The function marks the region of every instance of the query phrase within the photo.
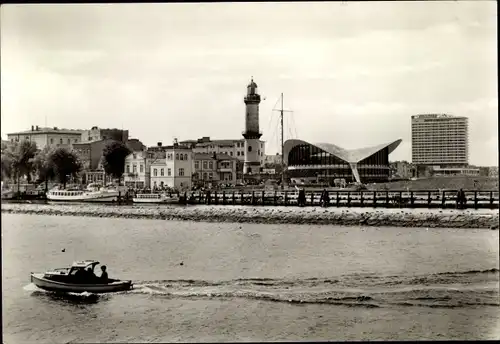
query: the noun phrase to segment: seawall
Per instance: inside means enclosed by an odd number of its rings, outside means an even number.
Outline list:
[[[28,204],[8,203],[1,206],[2,213],[66,216],[72,216],[116,218],[153,219],[212,222],[254,223],[277,224],[305,224],[355,226],[383,226],[442,228],[477,228],[498,229],[499,221],[499,210],[411,209],[370,209],[364,208],[274,207],[231,206],[159,206],[155,205],[137,206],[126,206],[91,204]]]

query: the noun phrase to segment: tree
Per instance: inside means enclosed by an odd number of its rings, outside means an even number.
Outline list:
[[[10,176],[14,176],[17,182],[18,188],[18,194],[20,190],[20,179],[23,175],[27,176],[28,182],[31,180],[31,174],[33,171],[33,159],[37,150],[36,143],[29,141],[22,141],[8,147],[2,154],[2,173]],[[4,158],[6,162],[3,162]]]
[[[50,158],[52,151],[48,146],[36,154],[33,160],[33,166],[38,175],[38,180],[45,182],[45,191],[48,192],[48,184],[49,180],[55,179],[55,174],[54,167]]]
[[[103,156],[102,163],[105,173],[110,175],[118,179],[121,183],[121,178],[124,172],[125,168],[125,160],[127,156],[132,152],[126,145],[119,141],[111,141],[104,147],[103,152]]]
[[[49,153],[48,158],[48,167],[54,172],[51,172],[57,179],[65,187],[69,177],[74,177],[81,171],[82,166],[76,154],[75,153],[64,148],[57,148]]]

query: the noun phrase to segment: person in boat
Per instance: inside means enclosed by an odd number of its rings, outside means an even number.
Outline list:
[[[101,266],[101,268],[102,272],[100,278],[101,282],[107,283],[108,281],[108,274],[106,270],[107,269],[105,265]]]
[[[92,268],[88,267],[86,270],[85,276],[88,283],[94,282],[97,278],[97,277],[92,270]]]
[[[75,274],[75,279],[77,283],[82,283],[86,282],[86,273],[84,269],[78,269]]]

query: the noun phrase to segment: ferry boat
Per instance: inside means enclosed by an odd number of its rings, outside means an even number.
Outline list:
[[[176,195],[153,193],[145,193],[143,194],[136,194],[133,198],[133,202],[136,203],[161,203],[170,204],[179,203],[180,198]]]
[[[89,184],[86,190],[56,189],[50,190],[47,194],[47,199],[50,201],[60,201],[67,202],[71,201],[78,202],[113,202],[118,200],[119,193],[116,189],[108,187],[100,187],[96,184]]]
[[[133,288],[132,280],[124,280],[112,279],[102,280],[94,275],[94,269],[100,262],[93,260],[75,261],[70,268],[63,268],[55,269],[42,273],[31,273],[31,282],[41,289],[54,292],[69,292],[80,293],[84,292],[99,293],[126,291]],[[89,268],[92,272],[92,279],[78,277],[80,274]]]

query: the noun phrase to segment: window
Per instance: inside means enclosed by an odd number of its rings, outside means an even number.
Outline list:
[[[157,176],[157,169],[155,169],[157,168],[153,169],[153,175],[156,176]],[[156,185],[156,182],[155,183]]]
[[[261,151],[259,149],[258,151],[258,155],[260,156],[261,155]]]
[[[74,139],[75,144],[77,141],[77,139]]]
[[[228,175],[228,180],[231,181],[232,179],[232,173]]]
[[[168,176],[171,176],[171,168],[168,168],[167,172]]]
[[[179,155],[177,152],[176,157],[176,158],[174,159],[179,160]]]
[[[63,144],[63,140],[64,139],[60,138],[60,144]]]
[[[130,173],[130,165],[127,164],[126,167],[126,172],[129,173]]]
[[[213,169],[213,163],[211,160],[209,163],[209,169]]]
[[[188,156],[186,153],[184,156],[184,160],[188,160]]]
[[[137,173],[137,165],[134,164],[133,167],[133,173]]]
[[[240,156],[240,152],[238,150],[237,152],[237,156]]]
[[[233,156],[233,152],[231,150],[230,155],[231,156]]]
[[[136,154],[134,152],[133,157],[133,159],[136,159]]]
[[[29,140],[29,136],[26,136],[25,139],[28,140]]]
[[[195,161],[194,165],[195,169],[199,169],[199,161]]]
[[[208,168],[207,165],[208,165],[207,161],[203,161],[203,169],[207,169]]]
[[[140,164],[140,171],[142,174],[143,170],[143,166],[144,165]]]
[[[205,173],[207,172],[203,173],[203,179],[205,180],[209,179],[207,177],[207,173]]]
[[[179,176],[184,176],[184,168],[179,168]]]
[[[180,160],[184,160],[184,155],[182,154],[180,154]]]
[[[251,152],[252,150],[252,146],[249,145],[248,148],[248,152]]]
[[[51,144],[55,143],[53,142],[53,138],[51,138],[50,141]]]
[[[164,168],[161,168],[160,171],[160,175],[163,176],[164,176]]]
[[[213,174],[211,171],[209,174],[209,179],[212,180],[213,178]]]
[[[71,143],[69,138],[68,140],[67,138],[67,143],[70,144]]]
[[[260,147],[263,148],[263,143],[262,144],[261,142]]]

